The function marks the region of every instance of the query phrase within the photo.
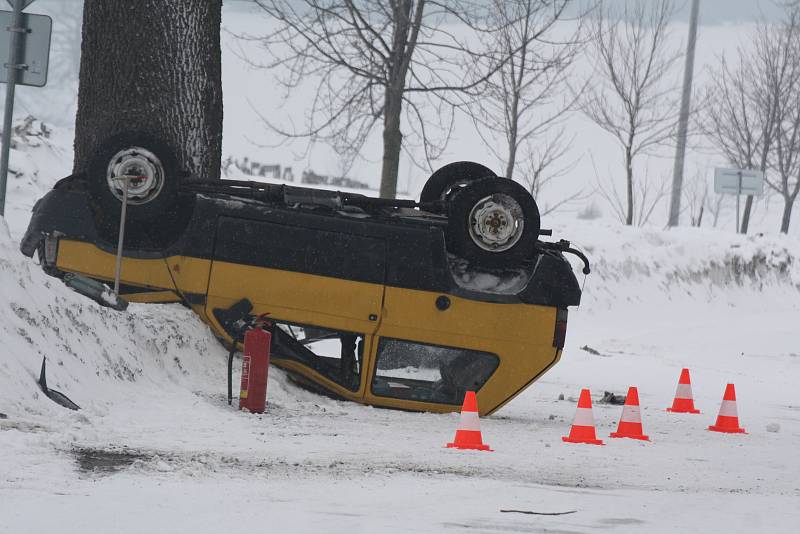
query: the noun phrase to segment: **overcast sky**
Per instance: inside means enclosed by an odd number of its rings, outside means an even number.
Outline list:
[[[757,20],[762,14],[770,20],[774,20],[780,16],[781,9],[778,5],[782,0],[700,0],[700,16],[701,24],[716,24],[734,22],[751,22]],[[680,7],[677,17],[688,20],[691,0],[674,0],[676,5]],[[223,0],[224,5],[242,5],[246,3],[253,3],[253,0]],[[654,0],[605,0],[611,2],[631,1],[636,2],[648,2]],[[82,0],[68,0],[77,4],[82,3]],[[54,2],[52,0],[40,0],[40,3]],[[8,9],[4,6],[6,2],[1,2],[4,4],[0,9]],[[61,3],[66,0],[56,0]],[[301,5],[301,0],[296,0]]]
[[[700,24],[715,24],[731,22],[751,22],[759,19],[762,15],[767,18],[773,20],[780,17],[782,9],[778,3],[770,0],[700,0]],[[692,0],[677,0],[675,5],[682,6],[678,14],[688,20]],[[651,1],[649,0],[635,0],[639,1]]]
[[[789,0],[700,0],[700,23],[714,25],[720,24],[753,22],[763,18],[773,21],[781,17],[783,11],[782,4]],[[690,14],[691,0],[673,0],[676,10],[676,20],[688,21]],[[636,3],[652,2],[656,0],[603,0],[606,4],[615,5],[620,5],[626,2],[630,5]],[[594,4],[597,0],[573,0],[575,8],[583,9]],[[229,2],[249,1],[247,0],[224,0]]]
[[[752,22],[758,19],[762,15],[771,20],[779,18],[782,11],[778,4],[786,0],[700,0],[700,16],[701,24],[717,24],[735,22]],[[688,20],[691,3],[691,0],[672,0],[680,8],[676,17]],[[223,0],[225,5],[242,5],[248,2],[253,4],[253,0]],[[604,0],[611,3],[624,1],[635,2],[650,2],[655,0]],[[577,0],[577,3],[592,2],[595,0]],[[302,5],[302,0],[293,0]]]

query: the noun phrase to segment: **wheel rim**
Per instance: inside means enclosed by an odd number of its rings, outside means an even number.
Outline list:
[[[152,152],[140,147],[132,147],[118,152],[112,157],[107,170],[107,184],[112,194],[122,202],[123,197],[124,181],[120,177],[129,176],[128,195],[128,203],[135,205],[145,204],[155,199],[160,193],[163,188],[165,180],[165,171],[160,161]]]
[[[521,239],[524,228],[524,215],[521,205],[509,195],[497,193],[477,201],[469,215],[469,230],[470,236],[475,244],[482,249],[491,252],[501,252],[509,250]]]

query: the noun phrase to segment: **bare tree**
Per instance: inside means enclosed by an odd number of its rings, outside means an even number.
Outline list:
[[[455,92],[475,92],[498,67],[495,63],[482,75],[475,77],[461,66],[486,58],[486,54],[471,49],[464,38],[446,25],[447,21],[458,21],[468,29],[477,30],[480,21],[485,19],[486,6],[479,2],[447,0],[256,0],[257,4],[277,22],[277,29],[260,40],[276,60],[260,65],[268,68],[285,67],[279,81],[291,91],[307,80],[317,85],[308,108],[306,125],[297,131],[270,124],[273,129],[287,138],[301,137],[327,142],[341,155],[351,158],[359,153],[373,129],[381,124],[383,148],[380,195],[384,197],[395,197],[401,150],[416,142],[421,145],[428,163],[442,152],[452,130],[454,103],[447,97]]]
[[[627,210],[627,206],[623,203],[621,195],[614,180],[603,180],[598,173],[593,155],[592,160],[595,172],[597,190],[600,195],[610,206],[621,222],[630,225],[643,226],[647,224],[660,201],[664,199],[669,191],[669,185],[665,176],[660,176],[655,179],[651,178],[646,168],[644,174],[634,184],[632,195],[637,201],[635,205],[635,210],[631,215]],[[631,222],[627,222],[629,214]]]
[[[768,185],[782,196],[784,201],[784,207],[781,221],[780,232],[788,233],[793,206],[800,191],[800,146],[800,99],[794,99],[794,109],[791,116],[778,125],[776,148],[773,158],[772,166],[777,176],[767,176],[766,180]]]
[[[472,107],[472,116],[486,145],[505,166],[505,177],[513,179],[518,159],[534,159],[533,170],[549,167],[567,151],[557,143],[564,139],[563,130],[558,127],[565,114],[571,110],[581,91],[567,91],[567,83],[576,57],[582,48],[583,14],[577,14],[577,24],[563,37],[558,35],[563,28],[558,22],[566,22],[565,10],[571,4],[570,0],[492,0],[490,16],[496,30],[485,35],[485,46],[502,59],[496,62],[502,65],[488,81],[485,89]],[[545,132],[552,133],[554,129],[558,132],[545,141],[546,146],[542,149],[531,148]],[[502,135],[504,142],[502,148],[496,148],[496,140],[487,138],[490,133]],[[532,177],[530,184],[544,185],[537,177]]]
[[[560,198],[551,204],[541,202],[540,198],[542,190],[553,181],[567,175],[577,166],[578,160],[565,157],[572,143],[572,138],[567,138],[564,128],[559,128],[549,135],[545,135],[538,139],[533,147],[527,147],[527,157],[520,162],[521,172],[523,178],[519,181],[526,185],[532,196],[538,200],[542,217],[577,201],[584,200],[590,196],[582,189]]]
[[[523,160],[521,164],[523,177],[520,181],[525,184],[532,195],[537,198],[541,192],[550,182],[567,174],[574,168],[577,162],[573,160],[564,160],[572,141],[572,137],[566,138],[565,130],[561,127],[551,135],[543,137],[534,147],[528,147],[529,157]]]
[[[634,220],[634,224],[641,226],[648,224],[656,208],[663,199],[669,194],[671,184],[668,175],[660,175],[652,180],[647,170],[641,179],[636,182],[637,191],[634,196],[639,200],[636,206],[636,214]]]
[[[767,173],[766,180],[768,186],[781,195],[784,201],[784,207],[780,229],[781,233],[788,233],[792,210],[800,189],[800,6],[792,5],[786,7],[786,18],[779,24],[772,27],[762,25],[759,31],[759,46],[767,50],[762,57],[765,63],[764,90],[760,98],[769,99],[773,102],[775,127],[774,136],[774,150],[769,155],[769,165],[774,173]]]
[[[691,226],[696,227],[702,226],[703,218],[708,200],[708,185],[705,177],[706,169],[697,168],[684,185],[682,192],[684,202],[682,203],[684,207],[689,213]]]
[[[713,216],[712,225],[715,229],[717,227],[719,220],[720,215],[722,211],[724,201],[728,196],[723,194],[718,194],[712,201],[712,197],[707,197],[705,207],[708,212]]]
[[[698,116],[698,127],[719,151],[725,156],[729,163],[743,169],[756,169],[766,172],[770,153],[774,147],[776,128],[776,110],[775,93],[768,90],[769,79],[768,66],[776,60],[771,57],[774,46],[766,26],[761,26],[753,47],[745,49],[740,47],[737,51],[737,61],[732,66],[724,56],[720,60],[719,68],[710,73],[704,106]],[[739,232],[747,234],[754,197],[748,194]]]
[[[667,27],[674,7],[669,0],[655,0],[646,2],[625,2],[621,14],[605,7],[599,10],[593,20],[591,43],[591,57],[596,69],[582,102],[583,111],[593,122],[613,136],[622,147],[626,181],[626,202],[624,206],[624,220],[626,225],[633,225],[638,213],[652,213],[651,209],[636,209],[636,193],[648,190],[637,187],[634,172],[634,161],[636,157],[649,151],[673,138],[676,124],[674,118],[678,103],[677,79],[671,79],[674,64],[680,56],[679,52],[669,49]]]

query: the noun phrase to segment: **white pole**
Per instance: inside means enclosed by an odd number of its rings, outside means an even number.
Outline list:
[[[692,82],[699,7],[699,0],[693,0],[692,7],[686,55],[681,105],[678,126],[676,154],[674,166],[672,190],[668,223],[669,227],[677,226],[679,221],[681,195],[683,179],[684,164]]]

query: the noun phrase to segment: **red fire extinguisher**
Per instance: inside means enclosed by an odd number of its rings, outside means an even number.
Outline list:
[[[244,335],[244,345],[239,404],[240,410],[245,409],[252,413],[264,413],[266,405],[267,383],[270,354],[271,332],[264,329],[273,326],[263,318],[268,314],[262,314],[255,322],[254,326],[246,331]]]

